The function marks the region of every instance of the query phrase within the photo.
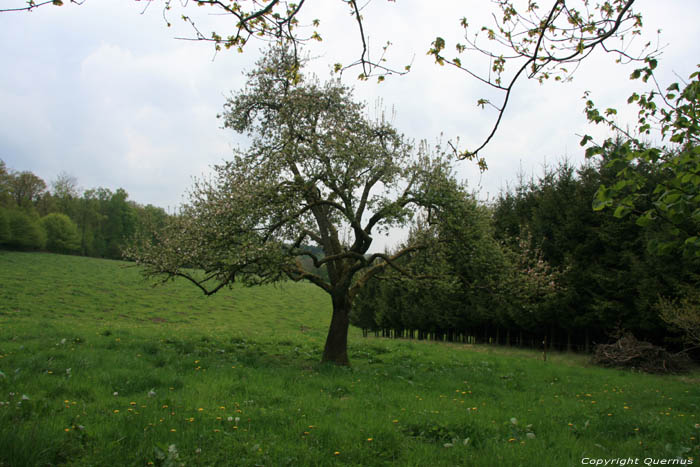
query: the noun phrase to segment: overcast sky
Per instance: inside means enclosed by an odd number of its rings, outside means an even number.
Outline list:
[[[0,13],[0,156],[11,169],[32,171],[49,183],[62,171],[76,177],[81,188],[125,188],[133,201],[173,209],[180,204],[193,176],[205,174],[211,165],[226,159],[244,139],[221,126],[216,117],[230,92],[244,85],[243,71],[251,69],[258,54],[254,45],[241,54],[229,50],[214,56],[212,44],[175,40],[193,33],[173,15],[171,29],[165,26],[160,2],[154,2],[142,15],[146,2],[130,0],[86,0],[83,5],[46,6],[29,13]],[[495,112],[476,108],[476,101],[489,91],[459,70],[438,66],[426,53],[436,35],[446,38],[450,50],[463,34],[458,20],[465,15],[472,25],[487,24],[495,6],[486,0],[398,1],[373,0],[364,9],[365,27],[375,52],[389,39],[393,43],[386,58],[399,69],[411,62],[412,72],[403,77],[391,77],[381,84],[354,80],[360,70],[349,70],[343,78],[356,88],[356,96],[374,109],[379,98],[384,108],[395,111],[394,125],[412,139],[436,142],[442,132],[444,141],[460,138],[462,148],[478,146],[494,124]],[[522,83],[517,89],[495,140],[482,152],[490,168],[483,176],[471,162],[459,162],[459,173],[484,198],[495,196],[507,183],[514,184],[518,171],[538,175],[545,161],[555,163],[564,156],[575,162],[584,160],[579,143],[582,133],[602,134],[585,122],[583,94],[587,89],[599,107],[626,107],[625,101],[634,88],[628,77],[634,67],[616,65],[612,56],[598,55],[583,63],[571,83]],[[688,76],[700,61],[699,2],[687,0],[638,0],[634,7],[643,14],[647,40],[656,41],[656,29],[661,29],[661,45],[666,45],[659,64],[662,85]],[[356,24],[341,1],[309,0],[304,8],[306,22],[319,17],[323,42],[310,49],[314,71],[324,80],[335,62],[347,64],[360,56]],[[190,6],[192,16],[212,22],[223,32],[229,18],[207,16],[209,9]],[[25,0],[0,0],[0,7],[23,5]],[[623,112],[621,117],[633,124],[632,114]],[[472,63],[467,55],[462,63]]]

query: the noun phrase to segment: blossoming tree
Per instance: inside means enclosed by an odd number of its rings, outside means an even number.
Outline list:
[[[236,151],[234,159],[216,167],[212,178],[196,181],[186,204],[166,229],[137,241],[126,254],[145,267],[145,274],[167,280],[182,276],[210,295],[237,281],[250,286],[287,279],[312,282],[332,296],[332,318],[322,360],[347,366],[347,335],[352,302],[358,290],[373,276],[387,267],[401,268],[394,261],[422,247],[412,243],[391,254],[368,253],[374,233],[409,222],[418,208],[434,210],[458,188],[450,174],[449,165],[442,157],[429,155],[424,144],[418,151],[382,118],[372,121],[366,117],[364,105],[353,101],[350,90],[337,80],[323,84],[303,76],[293,53],[281,46],[271,48],[248,75],[246,87],[228,99],[223,116],[224,126],[248,135],[252,141],[247,149]],[[312,260],[316,273],[303,266],[301,258]]]

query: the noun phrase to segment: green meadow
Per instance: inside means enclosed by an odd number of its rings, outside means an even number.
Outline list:
[[[700,371],[681,376],[656,376],[590,366],[585,355],[552,354],[543,362],[539,353],[505,348],[363,337],[358,329],[351,329],[349,341],[350,369],[319,364],[330,315],[330,299],[313,285],[288,283],[256,288],[235,287],[208,298],[183,280],[160,285],[147,282],[130,263],[51,254],[0,252],[0,466],[81,465],[169,465],[312,466],[338,465],[463,466],[573,466],[599,459],[638,459],[638,465],[654,462],[700,462]]]

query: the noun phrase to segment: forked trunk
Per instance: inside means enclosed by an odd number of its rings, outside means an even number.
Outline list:
[[[322,358],[322,363],[328,362],[343,366],[349,366],[349,361],[347,353],[347,341],[349,322],[350,302],[348,298],[344,296],[338,297],[334,296],[332,300],[333,304],[333,310],[331,322]]]

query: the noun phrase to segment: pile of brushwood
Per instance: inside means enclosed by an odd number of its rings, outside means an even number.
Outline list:
[[[650,373],[680,373],[690,371],[691,362],[686,353],[670,353],[665,349],[647,342],[637,340],[631,333],[626,333],[615,342],[611,344],[598,344],[595,349],[592,362],[597,365],[606,367],[627,368]]]

